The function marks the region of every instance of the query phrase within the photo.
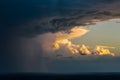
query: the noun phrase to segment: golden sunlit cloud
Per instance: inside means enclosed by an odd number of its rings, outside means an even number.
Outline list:
[[[83,54],[87,55],[91,54],[91,53],[85,45],[82,45],[82,47],[80,47],[80,53]]]
[[[78,37],[82,36],[88,32],[88,30],[84,28],[78,27],[76,27],[70,30],[72,31],[70,33],[60,32],[56,33],[55,36],[56,38],[53,44],[54,51],[55,50],[59,50],[60,49],[62,45],[66,46],[67,49],[73,54],[88,55],[93,55],[91,54],[96,55],[100,55],[100,56],[104,55],[108,55],[115,56],[115,54],[111,52],[110,51],[109,49],[111,48],[112,49],[115,47],[103,46],[97,46],[93,49],[89,49],[89,47],[85,45],[84,44],[80,46],[81,45],[75,44],[73,44],[70,40],[75,38]]]
[[[94,53],[98,54],[99,55],[110,55],[115,56],[115,54],[110,52],[108,48],[113,48],[113,47],[101,46],[96,46],[95,51],[94,49]]]
[[[87,33],[89,31],[84,28],[80,27],[75,27],[73,28],[72,28],[70,33],[60,32],[56,33],[55,35],[56,39],[54,43],[54,45],[55,49],[59,49],[60,48],[60,44],[64,44],[68,46],[69,47],[73,45],[72,43],[71,45],[71,41],[68,40],[73,39],[75,39],[73,38],[79,37]],[[75,46],[75,45],[74,44],[74,46]]]
[[[82,36],[88,32],[88,30],[80,26],[76,27],[78,26],[75,27],[70,30],[70,33],[60,32],[59,32],[55,34],[56,38],[56,40],[70,39],[71,39]]]

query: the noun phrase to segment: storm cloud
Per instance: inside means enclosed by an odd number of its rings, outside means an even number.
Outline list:
[[[120,8],[119,10],[120,4],[120,0],[0,0],[0,28],[0,35],[1,39],[0,41],[1,45],[0,50],[0,71],[3,72],[9,72],[9,71],[13,72],[18,70],[18,71],[22,69],[24,71],[41,71],[43,68],[43,71],[47,71],[47,68],[46,68],[48,60],[45,61],[46,58],[42,58],[42,56],[46,54],[51,55],[46,51],[50,51],[51,50],[51,46],[50,41],[51,43],[54,39],[52,34],[55,33],[62,31],[67,32],[65,33],[70,33],[70,30],[76,26],[84,26],[91,25],[95,24],[96,21],[101,21],[120,17]],[[49,44],[50,46],[45,46],[45,44]],[[45,50],[43,49],[47,49],[44,53]],[[8,66],[10,67],[8,69],[7,65]],[[49,52],[52,53],[52,52],[53,51]],[[119,61],[117,57],[118,60],[114,60]],[[48,33],[50,34],[45,34]]]
[[[4,32],[10,34],[14,34],[24,36],[30,37],[28,36],[35,36],[44,33],[48,32],[67,31],[73,27],[76,26],[81,26],[90,24],[94,24],[92,20],[105,20],[115,18],[119,18],[120,16],[120,12],[119,8],[120,2],[119,0],[74,0],[76,1],[70,0],[51,0],[43,1],[45,0],[37,1],[39,0],[34,1],[30,1],[16,0],[18,1],[12,0],[13,1],[4,0],[6,1],[1,1],[1,21],[2,23],[0,25],[5,27],[3,28],[1,28],[1,32]]]

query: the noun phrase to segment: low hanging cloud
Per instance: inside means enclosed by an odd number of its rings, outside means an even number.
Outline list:
[[[63,45],[66,46],[67,49],[73,54],[88,55],[93,55],[91,54],[96,55],[100,55],[100,56],[104,55],[108,55],[115,56],[115,54],[109,51],[111,50],[108,49],[113,48],[115,47],[104,46],[100,46],[98,45],[93,49],[92,49],[89,47],[83,44],[84,45],[75,44],[70,41],[72,39],[77,38],[75,37],[80,37],[87,33],[88,31],[89,30],[82,28],[78,27],[74,27],[76,28],[71,29],[71,33],[67,35],[63,33],[61,37],[61,33],[60,35],[58,34],[57,33],[56,39],[54,43],[54,48],[55,50],[59,50]],[[77,34],[77,36],[75,35],[73,34]]]
[[[119,0],[95,0],[97,1],[91,0],[92,1],[86,0],[74,0],[76,1],[68,0],[57,0],[55,1],[47,1],[52,3],[47,3],[43,1],[34,1],[34,3],[38,6],[31,5],[33,4],[29,5],[26,4],[28,7],[24,6],[25,5],[21,6],[24,7],[28,10],[23,10],[23,11],[25,11],[30,10],[28,9],[29,6],[31,8],[30,11],[29,11],[30,13],[27,12],[22,12],[23,13],[21,15],[16,13],[20,13],[19,11],[14,14],[16,18],[9,21],[6,21],[6,20],[10,20],[8,19],[5,20],[9,25],[5,24],[2,23],[1,26],[11,27],[10,31],[13,35],[29,37],[34,37],[38,35],[50,32],[55,33],[55,32],[64,31],[68,31],[74,27],[75,26],[83,26],[87,25],[96,24],[91,20],[97,20],[101,21],[116,18],[120,18],[120,12],[119,8],[120,2]],[[19,17],[19,15],[22,16],[27,15],[25,14],[29,14],[32,15],[25,18]],[[22,9],[24,9],[19,7],[19,5],[24,3],[24,1],[20,1],[20,3],[16,8],[20,8],[21,12],[22,10]],[[37,16],[32,16],[34,13]],[[11,5],[10,8],[11,9],[13,9]],[[17,11],[15,10],[10,10],[13,11]],[[65,5],[61,5],[64,4],[65,2]],[[31,3],[30,0],[29,3]],[[12,14],[9,15],[12,16]],[[69,2],[71,3],[68,3]],[[40,4],[37,4],[38,3]],[[13,5],[14,7],[14,4]],[[33,14],[32,13],[33,11]],[[39,14],[36,14],[37,13]],[[51,14],[48,14],[49,13]],[[11,17],[10,18],[11,20]],[[9,31],[8,32],[9,34]]]
[[[41,46],[44,54],[44,56],[50,56],[48,57],[52,56],[51,57],[54,55],[59,55],[57,54],[64,56],[62,57],[68,56],[72,56],[76,55],[74,56],[89,55],[95,55],[102,56],[106,55],[115,56],[115,53],[113,53],[108,49],[114,49],[114,47],[107,46],[101,45],[96,45],[95,48],[91,48],[90,46],[87,46],[83,44],[82,45],[78,44],[73,44],[75,43],[71,42],[71,39],[76,39],[74,38],[80,37],[86,34],[89,30],[85,29],[87,28],[77,26],[73,28],[70,31],[70,33],[63,32],[59,32],[52,34],[54,33],[47,33],[43,35],[39,36],[38,35],[38,39],[36,39]],[[48,39],[49,37],[49,41]]]

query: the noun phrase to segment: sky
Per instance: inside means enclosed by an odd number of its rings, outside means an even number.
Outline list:
[[[113,47],[114,47],[116,48],[111,50],[116,51],[114,52],[118,54],[120,53],[119,50],[120,48],[119,43],[120,39],[118,33],[119,35],[119,29],[120,29],[119,25],[120,25],[118,22],[120,21],[120,19],[113,19],[109,20],[100,22],[97,22],[96,25],[90,25],[89,27],[89,31],[85,36],[79,37],[71,41],[77,44],[79,43],[80,44],[84,44],[89,45],[93,47],[97,45],[105,45]]]
[[[119,38],[115,39],[116,38],[119,31],[119,22],[116,23],[108,20],[115,19],[119,19],[120,15],[120,11],[119,9],[120,5],[120,1],[118,0],[0,0],[0,38],[0,45],[1,43],[0,52],[0,73],[25,72],[32,72],[63,73],[96,72],[101,72],[99,71],[105,72],[109,72],[114,71],[112,72],[120,71],[119,68],[120,65],[118,64],[119,60],[120,60],[118,56],[113,57],[114,55],[114,51],[111,51],[111,47],[114,47],[114,40],[119,44]],[[113,43],[113,44],[105,45],[98,46],[93,48],[91,48],[92,45],[87,45],[88,43],[89,44],[89,40],[85,42],[86,38],[84,37],[92,37],[88,35],[93,35],[93,41],[96,40],[100,40],[100,38],[104,45],[104,41],[108,39],[106,36],[109,34],[113,35],[111,34],[113,33],[117,33],[112,36],[114,38]],[[95,39],[100,32],[98,31],[103,31],[101,35],[106,37],[103,41],[102,37]],[[83,46],[80,40],[84,40],[82,41],[86,43],[87,44]],[[114,26],[118,26],[117,27],[113,32],[112,30]],[[102,49],[103,53],[100,52],[100,49]],[[100,28],[100,25],[104,27]],[[107,35],[107,30],[109,30]],[[104,22],[104,21],[108,21],[109,22]],[[94,30],[94,29],[98,29],[99,30]],[[108,54],[106,55],[108,56],[102,54]],[[103,55],[103,57],[99,56]],[[96,31],[95,33],[93,32]]]

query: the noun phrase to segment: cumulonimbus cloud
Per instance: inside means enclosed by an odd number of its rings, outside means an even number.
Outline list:
[[[55,40],[53,44],[54,45],[54,49],[57,50],[59,50],[60,49],[62,45],[66,46],[66,47],[70,52],[70,53],[74,54],[87,55],[93,55],[91,54],[96,55],[108,55],[115,56],[115,54],[111,52],[110,52],[109,48],[115,48],[113,47],[105,46],[95,45],[97,46],[93,49],[91,49],[85,45],[84,44],[82,45],[72,43],[70,40],[76,38],[76,37],[80,37],[87,33],[89,31],[87,29],[79,27],[74,27],[76,28],[71,29],[71,33],[69,34],[65,33],[67,34],[63,33],[58,33],[54,34],[57,35]]]
[[[57,33],[63,31],[70,33],[70,31],[73,27],[77,26],[81,27],[82,26],[94,24],[92,20],[106,20],[114,18],[119,18],[120,16],[120,0],[48,0],[48,2],[45,0],[19,0],[19,2],[16,1],[18,0],[11,0],[13,1],[7,0],[0,0],[0,5],[1,13],[0,18],[1,16],[1,20],[0,27],[1,25],[0,32],[2,36],[1,41],[2,45],[1,46],[1,55],[4,55],[0,57],[1,61],[1,65],[5,65],[4,64],[6,60],[6,62],[12,59],[17,56],[16,55],[16,53],[19,53],[20,57],[17,57],[21,62],[26,62],[30,60],[29,64],[30,64],[33,57],[27,60],[25,59],[24,61],[23,57],[22,57],[24,53],[24,56],[28,57],[28,55],[33,54],[34,56],[35,61],[33,59],[33,64],[36,60],[37,58],[39,61],[38,52],[40,57],[42,57],[42,53],[49,55],[52,55],[49,53],[54,53],[54,48],[52,48],[54,43],[55,40],[56,42],[56,37],[52,34]],[[68,52],[72,51],[76,53],[76,52],[81,51],[81,53],[86,53],[90,54],[91,53],[91,49],[87,48],[89,47],[85,45],[79,45],[81,46],[72,43],[68,38],[71,40],[71,36],[66,36],[69,37],[63,41],[64,44],[64,41],[69,43],[69,46],[68,44],[64,45],[60,43],[59,46],[63,45]],[[18,37],[21,36],[33,38],[34,37],[40,35],[40,36],[36,38],[39,43],[36,44],[39,45],[41,49],[40,48],[39,50],[37,46],[37,52],[36,53],[32,45],[32,41],[29,43],[29,41],[25,41],[23,40],[20,45],[15,43],[17,42],[13,40],[14,35]],[[96,50],[96,54],[99,54],[99,51],[105,52],[103,51],[109,52],[108,47],[99,46],[94,50]],[[4,68],[6,67],[3,66],[3,70],[8,70],[8,67]],[[20,47],[21,44],[23,49],[24,48],[21,52]],[[28,51],[24,50],[25,48],[23,47],[26,47]],[[15,44],[17,45],[16,46],[12,46]],[[8,54],[9,56],[10,54],[9,59],[8,58]],[[50,34],[45,34],[45,33],[49,33]],[[13,60],[16,61],[16,58]],[[24,44],[27,42],[28,44]],[[8,62],[8,66],[10,63]],[[67,34],[65,33],[62,35]],[[14,51],[17,50],[17,52]],[[50,1],[55,1],[53,2]]]
[[[22,24],[22,23],[18,26],[13,30],[16,35],[26,36],[27,37],[31,37],[48,32],[53,32],[53,33],[61,31],[68,31],[74,27],[75,26],[82,26],[94,24],[95,23],[91,20],[106,20],[114,18],[120,18],[120,12],[119,8],[120,2],[119,0],[98,0],[94,1],[94,0],[89,1],[89,0],[84,1],[80,0],[81,1],[77,0],[74,1],[70,0],[73,4],[67,3],[68,0],[58,1],[58,5],[60,1],[61,5],[62,3],[66,2],[66,4],[67,5],[60,6],[56,6],[56,9],[57,10],[49,12],[52,14],[47,14],[44,18],[42,17],[38,17],[28,21],[27,22]],[[42,8],[46,10],[47,7],[48,9],[48,11],[50,7],[53,8],[51,4],[51,6],[48,7],[47,3],[43,5],[47,6],[46,7],[46,8],[42,7],[44,6],[39,6],[40,10]],[[53,5],[57,4],[57,1],[53,3]],[[55,15],[51,15],[53,14],[55,14]],[[60,8],[62,9],[57,9]],[[39,14],[42,15],[44,14]],[[71,5],[73,6],[70,6]],[[66,12],[67,11],[69,12]]]
[[[108,55],[115,56],[115,53],[113,53],[108,49],[114,49],[114,47],[107,46],[101,45],[96,45],[95,48],[90,48],[92,47],[82,44],[83,45],[78,44],[74,44],[71,40],[76,38],[79,37],[80,37],[86,34],[89,30],[85,29],[87,28],[77,26],[73,28],[70,31],[70,33],[62,32],[52,33],[48,33],[38,36],[38,38],[36,39],[39,44],[40,44],[43,51],[44,56],[42,57],[46,56],[53,57],[53,55],[57,55],[58,54],[64,56],[62,57],[67,56],[72,56],[77,55],[75,56],[88,55],[100,55],[98,56]],[[49,41],[48,39],[49,37]]]

